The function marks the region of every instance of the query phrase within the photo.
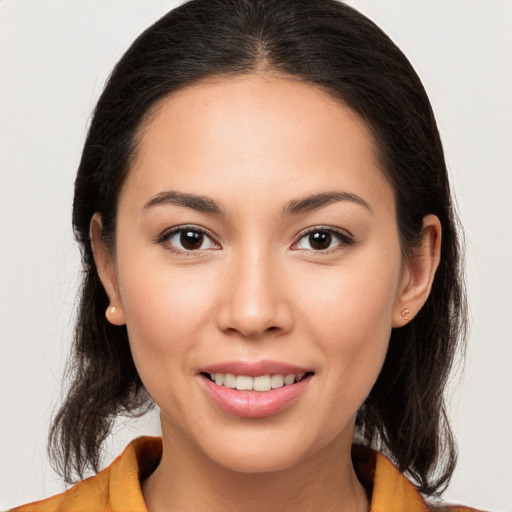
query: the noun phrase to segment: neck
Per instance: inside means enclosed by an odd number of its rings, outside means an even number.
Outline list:
[[[163,451],[161,463],[151,476],[143,483],[143,493],[149,512],[179,511],[184,512],[194,511],[223,512],[237,510],[248,512],[260,512],[264,510],[323,512],[361,512],[369,510],[366,494],[355,474],[351,461],[350,452],[351,445],[338,438],[299,464],[282,470],[262,473],[243,473],[231,470],[216,463],[182,439],[177,440],[163,432]]]

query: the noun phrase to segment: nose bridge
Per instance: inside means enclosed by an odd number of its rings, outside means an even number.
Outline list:
[[[268,248],[252,244],[239,252],[235,251],[230,261],[230,276],[226,287],[219,317],[220,321],[220,327],[224,330],[238,331],[245,337],[256,337],[270,330],[288,331],[291,326],[291,314],[284,291],[280,285],[278,257]]]

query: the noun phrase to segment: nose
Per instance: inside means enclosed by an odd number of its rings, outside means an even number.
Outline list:
[[[220,305],[218,310],[217,321],[220,330],[230,333],[238,333],[245,338],[255,339],[270,333],[277,335],[289,332],[292,328],[293,323],[292,306],[288,297],[285,274],[279,271],[278,265],[273,261],[271,255],[265,255],[254,251],[250,254],[241,255],[236,261],[231,261],[227,279],[223,282]]]

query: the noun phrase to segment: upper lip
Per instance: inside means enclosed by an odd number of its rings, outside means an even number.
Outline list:
[[[229,361],[211,364],[200,369],[199,373],[216,373],[242,375],[253,377],[268,375],[282,375],[306,373],[312,370],[288,363],[270,360],[263,360],[254,362],[248,361]]]

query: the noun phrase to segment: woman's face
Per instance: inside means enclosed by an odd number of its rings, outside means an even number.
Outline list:
[[[316,87],[291,80],[252,75],[204,82],[185,88],[163,100],[144,127],[136,156],[119,198],[115,260],[111,266],[113,279],[105,286],[118,311],[111,316],[112,323],[126,323],[134,360],[142,381],[160,409],[164,436],[178,441],[219,464],[240,471],[269,471],[290,467],[340,444],[351,444],[355,414],[370,391],[385,359],[391,327],[401,325],[400,311],[405,307],[403,296],[410,279],[409,268],[403,264],[395,215],[394,192],[379,168],[372,139],[364,123],[352,111]],[[108,281],[108,269],[101,278]]]

